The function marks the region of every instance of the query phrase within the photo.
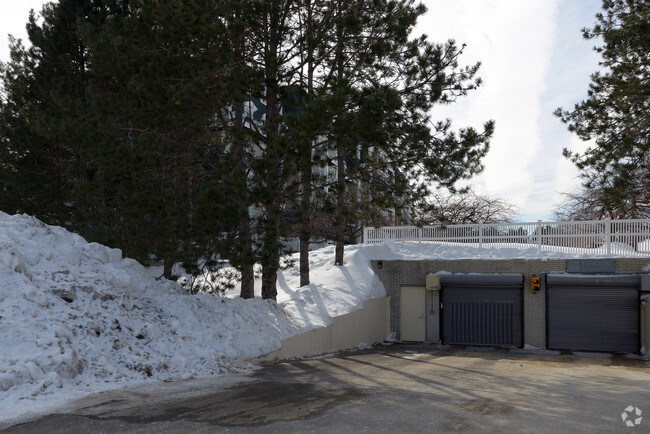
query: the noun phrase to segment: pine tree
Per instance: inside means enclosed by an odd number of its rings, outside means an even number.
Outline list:
[[[233,237],[234,245],[238,246],[237,251],[227,256],[233,265],[239,268],[241,274],[240,287],[240,296],[245,299],[254,298],[254,267],[256,260],[254,253],[252,220],[250,214],[250,208],[253,204],[250,191],[247,184],[251,169],[251,164],[253,143],[256,139],[255,134],[245,127],[244,101],[261,87],[261,75],[256,73],[248,60],[251,49],[246,33],[252,28],[247,20],[246,9],[251,5],[247,2],[241,1],[234,5],[229,23],[229,30],[231,35],[234,70],[232,81],[229,85],[232,90],[232,102],[234,109],[234,116],[227,120],[223,118],[222,127],[228,136],[231,147],[230,152],[225,154],[232,156],[236,159],[225,167],[233,167],[232,174],[234,181],[233,199],[236,203],[236,219],[237,235]]]
[[[314,192],[313,186],[314,152],[318,152],[318,133],[322,126],[322,116],[318,110],[313,110],[316,106],[316,69],[322,62],[322,57],[317,54],[319,43],[327,33],[327,3],[319,0],[304,0],[299,17],[298,30],[300,35],[298,39],[301,53],[300,88],[310,106],[310,110],[304,111],[301,103],[300,112],[300,125],[292,129],[301,131],[296,138],[300,181],[299,208],[299,224],[300,258],[299,262],[300,276],[300,286],[310,285],[309,262],[309,249],[313,233],[312,228],[312,220],[313,208],[312,203]]]
[[[196,191],[195,220],[200,223],[206,231],[191,242],[196,251],[194,263],[185,264],[187,269],[199,273],[198,263],[209,273],[216,273],[221,266],[220,259],[225,259],[239,271],[240,287],[240,296],[246,299],[254,297],[254,265],[259,259],[256,238],[257,222],[252,213],[257,203],[250,184],[259,143],[259,136],[254,118],[255,114],[250,111],[251,101],[263,90],[262,75],[253,61],[255,50],[250,35],[256,24],[255,15],[251,13],[254,3],[250,1],[231,1],[223,3],[221,8],[204,10],[203,15],[223,24],[223,35],[219,39],[219,55],[213,71],[220,91],[210,97],[214,99],[214,123],[209,126],[207,133],[212,143],[206,161],[201,167],[201,181]]]
[[[233,15],[236,3],[186,2],[174,0],[144,1],[133,0],[129,14],[109,21],[99,34],[87,35],[92,44],[94,68],[92,99],[97,111],[97,121],[107,139],[91,149],[93,158],[103,170],[102,185],[94,185],[112,193],[95,195],[111,202],[100,206],[111,213],[118,224],[111,232],[124,234],[119,243],[139,258],[151,253],[165,259],[165,276],[169,277],[172,264],[182,260],[189,266],[207,258],[209,265],[225,243],[223,234],[230,233],[237,223],[226,217],[234,212],[229,193],[219,186],[231,168],[222,166],[230,144],[216,128],[215,118],[228,108],[233,99],[229,81],[238,60],[233,56],[230,30],[221,18]]]
[[[346,225],[360,202],[356,200],[351,207],[346,206],[348,183],[358,180],[369,187],[367,203],[374,203],[384,210],[390,206],[398,208],[414,200],[411,196],[425,194],[429,188],[437,185],[448,186],[481,170],[480,160],[485,155],[494,125],[488,121],[480,133],[471,128],[453,132],[449,121],[430,125],[429,110],[435,104],[449,103],[481,84],[476,77],[479,65],[460,67],[457,60],[462,51],[451,41],[446,44],[433,44],[424,36],[417,39],[410,38],[415,22],[426,10],[424,6],[413,1],[366,1],[341,0],[334,3],[334,22],[329,40],[331,55],[323,81],[332,99],[332,125],[329,134],[331,146],[335,149],[338,174],[334,200],[336,245],[335,264],[342,265]]]
[[[85,142],[94,138],[85,135],[83,125],[87,120],[85,96],[88,78],[87,48],[77,32],[80,18],[96,24],[101,22],[110,11],[120,9],[118,1],[108,1],[98,5],[90,0],[62,0],[57,3],[44,4],[41,24],[32,10],[26,29],[32,46],[27,49],[17,40],[11,45],[11,60],[2,66],[3,97],[0,107],[0,136],[2,140],[3,165],[1,177],[4,190],[2,208],[10,212],[25,212],[39,217],[53,224],[71,225],[74,213],[70,206],[70,196],[78,180],[93,178],[93,168],[81,155]]]
[[[249,183],[250,192],[257,223],[257,237],[260,241],[259,258],[262,268],[262,299],[275,299],[277,294],[277,274],[283,249],[283,239],[287,232],[284,216],[288,204],[296,194],[290,187],[294,184],[290,180],[296,172],[295,152],[286,132],[286,109],[290,104],[290,87],[295,77],[297,53],[293,42],[295,34],[293,23],[298,4],[292,0],[271,0],[267,1],[252,1],[246,11],[250,25],[249,43],[251,48],[250,59],[253,69],[259,71],[262,85],[256,92],[251,92],[247,98],[260,100],[264,113],[252,127],[257,133]]]
[[[602,38],[602,45],[594,48],[602,57],[600,64],[604,70],[592,74],[587,99],[579,103],[570,112],[558,108],[555,113],[580,139],[587,141],[593,140],[594,144],[581,154],[565,149],[564,154],[581,170],[585,189],[599,194],[601,204],[611,213],[624,217],[638,214],[638,206],[647,208],[650,204],[638,202],[635,198],[647,198],[650,187],[650,177],[647,169],[650,156],[650,76],[650,3],[646,0],[604,0],[602,4],[603,12],[596,15],[597,23],[591,28],[583,29],[584,37],[589,40]]]
[[[144,261],[151,253],[165,260],[165,276],[170,277],[172,264],[179,260],[190,261],[200,256],[195,250],[197,238],[217,239],[226,229],[214,222],[230,222],[218,218],[229,202],[226,195],[211,203],[211,222],[195,220],[197,216],[205,216],[205,205],[198,202],[200,189],[220,178],[221,167],[214,164],[215,148],[224,147],[213,130],[215,114],[223,109],[217,102],[228,100],[229,89],[222,85],[222,78],[230,73],[230,48],[227,44],[229,35],[219,17],[226,14],[227,3],[132,0],[107,2],[65,0],[44,7],[42,25],[31,19],[29,34],[33,47],[27,50],[15,45],[14,59],[5,70],[4,81],[7,96],[2,108],[2,130],[7,152],[12,158],[4,173],[17,178],[26,188],[15,189],[14,202],[21,204],[21,211],[30,212],[53,223],[63,223],[90,239],[121,248],[130,256]],[[27,184],[33,174],[39,184]]]

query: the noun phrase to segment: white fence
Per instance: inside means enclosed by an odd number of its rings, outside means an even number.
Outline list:
[[[371,244],[392,241],[473,245],[479,247],[513,247],[517,248],[536,247],[542,250],[551,250],[602,255],[650,256],[650,218],[641,220],[611,220],[544,222],[489,224],[475,224],[419,227],[413,226],[385,227],[364,227],[364,244]]]

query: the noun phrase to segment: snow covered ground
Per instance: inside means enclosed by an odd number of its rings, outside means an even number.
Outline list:
[[[184,294],[178,284],[153,278],[152,273],[133,260],[123,259],[121,251],[92,243],[59,227],[49,226],[32,217],[21,215],[11,216],[0,212],[0,424],[57,407],[64,402],[90,393],[133,385],[139,382],[166,381],[210,376],[251,368],[250,360],[280,348],[282,339],[329,324],[330,318],[360,309],[363,301],[384,296],[386,291],[369,266],[369,259],[529,259],[581,257],[577,255],[533,249],[480,249],[473,247],[404,243],[346,247],[345,267],[333,266],[334,251],[331,246],[311,253],[311,286],[300,288],[297,265],[278,275],[278,301],[242,300],[233,291],[226,297]]]
[[[92,243],[59,227],[48,226],[32,217],[21,215],[11,216],[0,212],[0,423],[60,405],[64,401],[98,391],[134,385],[138,382],[165,381],[209,376],[250,368],[249,360],[280,348],[282,339],[330,323],[330,317],[361,309],[362,301],[386,295],[383,287],[370,269],[368,261],[358,249],[348,249],[345,268],[332,265],[334,251],[330,248],[315,252],[311,259],[313,285],[303,288],[298,287],[299,275],[296,269],[285,270],[278,280],[278,302],[185,294],[176,283],[154,279],[149,271],[133,260],[123,259],[121,251]]]

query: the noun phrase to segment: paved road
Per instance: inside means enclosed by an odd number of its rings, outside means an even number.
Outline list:
[[[29,423],[8,428],[9,433],[68,433],[255,432],[436,432],[440,431],[487,432],[650,432],[650,361],[628,359],[621,356],[594,356],[518,354],[502,350],[453,347],[396,345],[336,355],[332,357],[275,363],[247,374],[176,383],[158,384],[130,391],[108,392],[72,403],[62,410],[62,414],[50,415]],[[639,407],[643,418],[634,429],[626,427],[621,415],[629,405]]]

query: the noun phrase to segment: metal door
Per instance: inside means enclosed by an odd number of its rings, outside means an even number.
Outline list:
[[[441,307],[443,344],[491,345],[517,347],[523,346],[523,295],[523,276],[519,274],[455,274],[441,276],[442,296]]]
[[[547,279],[547,347],[553,349],[582,350],[638,353],[640,344],[639,327],[640,304],[638,291],[640,282],[638,275],[586,275],[548,274]]]
[[[425,342],[425,313],[426,309],[425,298],[425,287],[401,287],[400,312],[400,339],[403,341],[410,341]]]

